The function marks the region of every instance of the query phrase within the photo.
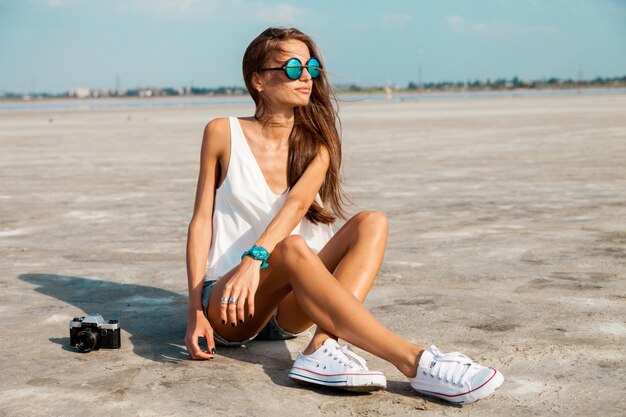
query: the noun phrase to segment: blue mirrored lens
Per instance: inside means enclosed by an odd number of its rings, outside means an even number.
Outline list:
[[[297,59],[295,58],[291,58],[287,63],[285,67],[285,72],[288,77],[293,80],[295,80],[299,79],[302,74],[302,66],[301,62]]]
[[[307,69],[309,73],[312,78],[315,78],[319,76],[321,72],[321,65],[317,58],[311,58],[310,59],[307,64]]]

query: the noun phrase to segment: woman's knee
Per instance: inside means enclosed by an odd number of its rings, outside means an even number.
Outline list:
[[[277,244],[271,254],[270,259],[274,256],[274,261],[283,262],[297,262],[312,254],[312,251],[304,238],[300,235],[294,234],[296,235],[290,235],[286,237]]]
[[[361,230],[366,230],[368,234],[372,233],[387,236],[388,230],[388,218],[383,212],[379,211],[362,211],[355,215],[355,220],[357,223],[357,227]]]

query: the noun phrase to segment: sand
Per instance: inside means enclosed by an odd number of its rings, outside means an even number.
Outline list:
[[[508,97],[407,102],[341,102],[344,142],[344,181],[355,204],[349,211],[380,210],[390,218],[389,239],[385,260],[365,305],[388,327],[416,344],[435,344],[443,351],[460,351],[503,372],[506,381],[494,396],[463,408],[418,396],[393,366],[361,350],[371,368],[386,372],[388,390],[364,395],[298,386],[286,377],[293,358],[307,344],[310,334],[285,342],[253,342],[243,348],[220,348],[216,359],[204,362],[188,360],[183,341],[186,318],[185,241],[193,206],[202,129],[211,117],[251,114],[251,107],[242,105],[174,108],[0,112],[0,289],[0,416],[273,416],[277,415],[398,416],[408,415],[487,416],[625,416],[626,259],[626,94],[560,97]],[[69,319],[93,311],[121,319],[123,348],[80,354],[69,347]]]

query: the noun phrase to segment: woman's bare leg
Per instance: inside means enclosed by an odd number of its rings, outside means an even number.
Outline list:
[[[349,219],[334,235],[320,251],[318,255],[326,267],[338,280],[345,287],[363,303],[383,260],[387,237],[388,222],[386,216],[381,211],[364,211],[358,213]],[[279,314],[277,318],[281,327],[286,330],[293,333],[299,333],[315,325],[299,306],[292,291],[279,304]],[[246,333],[245,327],[255,327],[254,323],[267,322],[270,317],[266,316],[266,312],[260,312],[257,306],[254,320],[246,320],[245,326],[240,324],[237,328],[242,330],[242,334]],[[305,353],[313,346],[317,348],[329,337],[337,338],[318,326],[316,333]],[[209,304],[209,311],[216,305],[213,294],[221,294],[225,280],[221,281],[214,286]],[[229,277],[234,271],[232,270],[225,274],[224,278]],[[258,291],[255,298],[260,298]],[[369,257],[362,256],[369,253]],[[238,340],[244,340],[243,336]]]
[[[387,218],[381,211],[363,211],[350,218],[335,234],[318,254],[320,259],[340,284],[350,292],[362,303],[365,299],[382,264],[387,240],[388,223]],[[299,333],[307,329],[314,324],[299,306],[295,296],[292,291],[280,304],[277,319],[281,327],[290,332]],[[325,340],[336,336],[318,326],[308,347],[303,350],[303,354],[310,354],[319,348]]]
[[[255,299],[255,317],[236,327],[219,324],[219,290],[217,283],[212,292],[209,307],[209,318],[216,331],[228,340],[241,340],[258,332],[266,322],[275,307],[292,291],[302,311],[320,327],[352,344],[394,364],[407,377],[415,377],[420,355],[425,348],[413,344],[395,334],[381,323],[363,306],[359,300],[339,283],[316,254],[308,246],[300,235],[291,235],[279,243],[272,253],[269,260],[270,266],[261,270],[260,282]]]

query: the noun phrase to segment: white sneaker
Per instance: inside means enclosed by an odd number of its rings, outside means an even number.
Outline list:
[[[340,347],[335,339],[329,338],[316,351],[309,355],[303,355],[300,351],[289,373],[289,377],[296,382],[336,387],[352,391],[368,392],[386,388],[386,380],[382,372],[370,371],[367,367],[364,359],[359,356],[347,346]]]
[[[471,403],[486,397],[493,393],[503,382],[503,375],[494,368],[488,368],[475,363],[469,357],[457,352],[442,354],[435,346],[431,346],[421,355],[416,377],[410,379],[411,386],[421,394],[433,396],[455,403]]]

